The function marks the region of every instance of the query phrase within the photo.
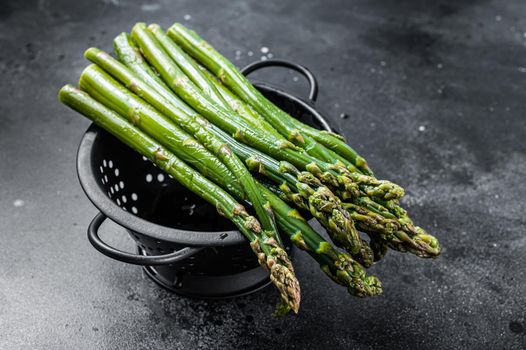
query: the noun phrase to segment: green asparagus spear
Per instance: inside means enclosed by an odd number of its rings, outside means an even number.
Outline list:
[[[160,26],[156,24],[148,25],[148,29],[158,41],[164,49],[167,54],[175,61],[184,74],[190,78],[196,86],[197,86],[208,96],[214,101],[223,107],[228,106],[226,102],[214,86],[208,80],[203,73],[186,53],[175,44],[165,33]]]
[[[94,100],[86,93],[70,85],[66,85],[59,91],[59,99],[65,104],[84,115],[154,163],[183,185],[216,207],[219,213],[230,219],[236,226],[248,239],[253,250],[257,254],[259,263],[270,271],[271,279],[273,283],[279,290],[282,302],[289,308],[297,313],[300,301],[300,288],[290,261],[287,254],[277,243],[273,237],[266,236],[257,219],[249,215],[243,206],[237,202],[226,192],[205,178],[159,144],[111,110]]]
[[[273,134],[276,137],[281,137],[281,134],[275,129],[251,107],[245,103],[234,94],[227,88],[214,76],[205,68],[199,65],[198,65],[208,80],[213,84],[230,107],[234,111],[255,127],[264,132]]]

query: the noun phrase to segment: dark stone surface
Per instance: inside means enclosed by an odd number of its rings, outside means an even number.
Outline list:
[[[526,126],[524,96],[526,80],[526,9],[523,1],[339,1],[237,2],[191,1],[144,3],[119,0],[93,1],[2,1],[0,8],[0,71],[2,75],[0,114],[0,349],[137,349],[278,348],[359,348],[370,349],[523,348],[526,344],[526,252],[525,223]],[[329,282],[308,257],[298,253],[295,264],[304,289],[300,316],[277,319],[271,316],[276,294],[269,288],[251,296],[225,301],[190,300],[168,293],[144,277],[139,268],[104,258],[89,245],[84,232],[96,211],[79,188],[75,172],[75,150],[88,122],[55,101],[58,88],[69,81],[75,83],[86,62],[81,56],[85,48],[94,45],[110,50],[112,37],[140,20],[168,25],[175,21],[185,21],[241,66],[261,57],[260,47],[268,47],[273,56],[295,60],[311,68],[321,83],[320,105],[380,174],[404,185],[408,192],[405,203],[418,223],[437,235],[445,248],[441,259],[427,262],[408,255],[392,253],[371,270],[384,281],[385,295],[372,299],[358,299],[348,296],[345,290]],[[285,71],[260,73],[257,78],[279,84],[298,93],[305,93],[304,81]],[[110,224],[104,226],[105,236],[120,247],[131,249],[131,243],[119,229]]]

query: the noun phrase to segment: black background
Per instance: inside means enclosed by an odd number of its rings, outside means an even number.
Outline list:
[[[189,1],[145,3],[120,0],[92,1],[2,1],[0,7],[0,349],[180,348],[184,349],[253,347],[262,348],[410,348],[431,349],[460,348],[520,348],[526,346],[526,248],[525,227],[526,121],[526,9],[524,1],[386,1]],[[328,280],[308,256],[297,253],[295,264],[302,286],[303,302],[299,316],[277,319],[271,316],[277,295],[271,287],[251,296],[225,301],[190,300],[166,292],[145,277],[140,268],[113,261],[94,251],[84,235],[88,224],[97,211],[83,194],[75,174],[75,149],[89,122],[57,102],[56,93],[64,83],[76,83],[84,66],[83,51],[91,45],[110,51],[113,38],[122,31],[128,31],[136,21],[156,22],[166,27],[179,20],[197,31],[240,67],[262,57],[261,48],[267,46],[274,57],[291,59],[307,66],[317,75],[321,86],[319,105],[369,161],[376,173],[403,185],[408,192],[404,202],[417,222],[439,237],[444,248],[442,256],[433,262],[393,252],[370,271],[383,280],[385,295],[371,299],[356,299]],[[257,74],[256,79],[277,84],[301,96],[306,92],[305,82],[293,73],[280,69]],[[131,249],[133,244],[116,225],[103,225],[106,239],[122,248]]]

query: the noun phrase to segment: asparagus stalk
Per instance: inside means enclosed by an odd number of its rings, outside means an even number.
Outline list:
[[[247,238],[261,265],[270,271],[271,281],[278,288],[282,302],[290,309],[297,313],[299,308],[300,298],[300,288],[290,261],[287,254],[279,245],[274,238],[265,234],[256,218],[248,214],[244,207],[226,192],[219,187],[215,185],[141,131],[133,126],[116,113],[94,100],[86,93],[70,85],[66,85],[59,91],[59,98],[62,102],[90,119],[95,123],[108,131],[123,142],[150,160],[183,185],[216,207],[219,213],[230,219]]]
[[[177,108],[182,110],[189,115],[197,115],[197,113],[176,95],[169,88],[155,73],[144,59],[139,50],[139,49],[127,33],[121,33],[114,41],[114,48],[120,61],[136,74],[149,85]],[[220,91],[221,94],[226,101],[230,104],[224,94]],[[278,133],[272,128],[272,131],[266,130],[268,132]],[[259,127],[256,124],[251,124],[255,128]],[[251,120],[253,118],[248,118],[247,121]],[[244,116],[240,112],[239,116]]]
[[[177,152],[181,147],[199,149],[203,154],[203,161],[210,159],[217,159],[208,152],[203,152],[202,145],[168,120],[153,108],[116,81],[96,65],[91,65],[82,72],[80,81],[81,87],[100,102],[104,103],[121,114],[129,117],[130,121],[158,140],[164,140],[171,151]],[[263,226],[263,229],[268,231],[268,235],[277,236],[277,232],[272,211],[269,205],[256,189],[255,181],[245,166],[226,144],[218,140],[207,130],[206,125],[199,124],[192,120],[180,110],[172,110],[170,117],[179,121],[179,125],[185,125],[192,135],[224,163],[242,187],[245,194],[252,204]],[[128,69],[105,53],[92,47],[86,51],[85,56],[89,59],[100,64],[117,75],[122,75],[128,87],[138,95],[146,98],[149,92],[159,95],[152,89],[141,90],[141,79],[135,79]],[[216,182],[222,180],[216,178]]]
[[[208,80],[213,84],[230,107],[234,111],[240,116],[260,130],[264,132],[273,134],[277,137],[281,137],[281,134],[275,129],[263,118],[249,105],[246,104],[227,88],[219,82],[217,78],[210,73],[207,69],[199,65],[198,65]]]
[[[239,97],[252,106],[275,128],[283,135],[287,135],[290,140],[309,148],[311,154],[330,163],[333,159],[330,153],[326,153],[326,148],[311,136],[315,135],[332,149],[341,155],[352,155],[348,159],[358,168],[366,173],[370,173],[367,163],[342,141],[336,143],[330,135],[322,133],[325,137],[321,137],[316,134],[303,132],[306,128],[298,128],[298,124],[293,121],[294,119],[263,96],[237,69],[234,65],[194,32],[177,23],[168,30],[168,35],[181,47],[217,76],[224,83],[234,91]],[[345,153],[340,153],[340,148],[344,149]],[[333,148],[336,144],[339,147]]]
[[[113,46],[116,54],[120,61],[124,64],[140,78],[153,88],[166,99],[171,99],[174,95],[169,88],[157,75],[152,69],[150,65],[146,62],[141,54],[139,49],[133,41],[128,33],[123,32],[114,39]],[[184,110],[189,108],[184,102],[177,98],[176,105],[179,108]]]
[[[150,24],[148,29],[158,41],[164,49],[165,51],[179,67],[183,71],[185,75],[189,77],[195,85],[199,87],[208,97],[220,105],[226,108],[227,104],[221,94],[217,91],[216,87],[210,83],[204,74],[186,53],[175,44],[165,33],[159,25],[155,24]]]
[[[176,95],[172,91],[156,74],[151,67],[145,60],[136,44],[132,40],[128,33],[122,33],[114,39],[114,50],[115,50],[119,60],[142,80],[150,86],[175,107],[192,116],[197,116],[198,114],[189,106]]]

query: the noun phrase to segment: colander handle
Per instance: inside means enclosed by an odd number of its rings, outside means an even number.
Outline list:
[[[96,250],[109,257],[119,261],[131,264],[152,266],[155,265],[166,265],[180,261],[189,257],[201,251],[205,247],[186,247],[174,252],[168,254],[153,256],[146,256],[125,252],[110,246],[101,239],[98,233],[99,228],[103,222],[107,219],[107,216],[99,212],[91,222],[88,228],[88,238],[90,242]]]
[[[246,76],[247,76],[251,73],[262,68],[269,67],[282,67],[289,68],[301,74],[308,80],[310,87],[308,98],[311,102],[315,102],[317,98],[318,92],[318,84],[316,79],[312,72],[304,66],[297,63],[286,60],[280,59],[268,59],[270,60],[258,61],[254,62],[244,67],[240,72]]]

